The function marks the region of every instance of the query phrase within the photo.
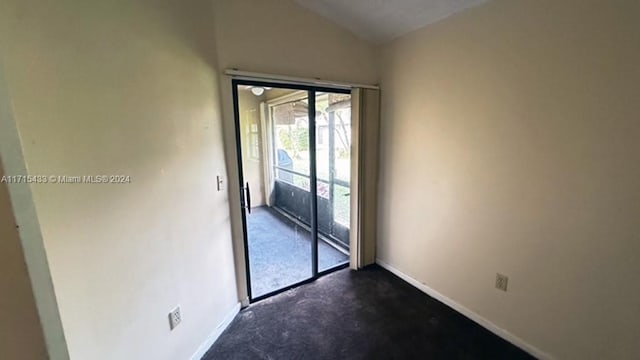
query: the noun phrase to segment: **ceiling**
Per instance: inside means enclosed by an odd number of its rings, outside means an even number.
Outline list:
[[[386,42],[440,20],[452,14],[483,3],[488,0],[294,0],[300,5],[346,28],[360,37],[378,44]]]

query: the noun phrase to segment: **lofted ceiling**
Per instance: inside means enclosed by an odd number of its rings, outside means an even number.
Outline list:
[[[440,20],[452,14],[483,3],[488,0],[294,0],[300,5],[346,28],[360,37],[378,44],[386,42]]]

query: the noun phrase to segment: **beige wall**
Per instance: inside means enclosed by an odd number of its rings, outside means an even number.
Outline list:
[[[374,51],[372,46],[344,29],[301,7],[292,0],[214,0],[216,7],[216,19],[218,52],[220,69],[237,68],[241,70],[285,75],[369,83],[377,81],[377,71],[373,57]]]
[[[636,284],[640,268],[640,190],[640,125],[638,121],[640,85],[640,3],[632,1],[517,1],[497,0],[408,35],[384,47],[382,66],[382,168],[381,172],[378,257],[558,359],[628,359],[637,357],[637,336],[640,332],[640,289]],[[494,289],[495,272],[510,276],[508,293]]]
[[[0,359],[42,360],[47,358],[47,351],[26,264],[6,184],[0,182],[0,288],[2,292],[0,299]],[[6,175],[0,162],[0,178]]]
[[[33,185],[33,196],[41,226],[71,359],[188,359],[237,303],[227,193],[215,191],[215,175],[226,176],[221,128],[218,81],[210,1],[184,1],[50,2],[16,0],[1,2],[0,35],[8,86],[11,92],[16,121],[23,142],[24,154],[30,174],[72,175],[122,174],[131,176],[131,184]],[[176,330],[169,331],[167,313],[178,303],[182,308],[183,322]]]
[[[220,71],[230,68],[237,68],[241,70],[313,78],[317,77],[330,80],[370,83],[375,83],[378,79],[374,47],[325,19],[299,6],[292,0],[214,0],[216,33]],[[236,271],[238,275],[238,289],[241,299],[246,299],[245,265],[242,246],[242,231],[239,197],[232,194],[240,194],[238,177],[233,110],[231,91],[231,80],[227,75],[220,78],[223,109],[224,130],[226,142],[230,200],[236,258]]]
[[[46,252],[34,203],[30,184],[23,182],[15,182],[6,180],[6,188],[11,196],[12,215],[20,242],[24,262],[27,268],[32,292],[48,354],[51,359],[68,359],[68,353],[55,293],[52,281]],[[11,98],[6,81],[2,53],[4,47],[0,46],[0,155],[5,174],[12,176],[28,174],[24,159],[20,137],[16,126]]]

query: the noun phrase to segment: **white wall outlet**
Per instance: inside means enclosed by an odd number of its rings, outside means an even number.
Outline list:
[[[217,191],[223,191],[224,189],[224,181],[222,177],[222,176],[217,175]]]
[[[506,292],[507,291],[508,281],[508,277],[505,275],[498,273],[496,275],[495,287],[498,289]]]
[[[181,313],[179,305],[168,313],[170,329],[172,330],[180,324],[182,319],[181,317]]]

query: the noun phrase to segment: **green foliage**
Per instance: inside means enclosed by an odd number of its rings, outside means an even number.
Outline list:
[[[299,151],[309,150],[309,132],[308,127],[303,127],[301,128],[296,128],[294,132],[297,142],[297,146]]]
[[[281,128],[279,131],[279,139],[282,145],[283,149],[287,151],[289,153],[293,153],[294,148],[292,139],[290,135],[290,128]]]
[[[283,148],[295,158],[299,158],[300,152],[309,150],[309,132],[308,127],[299,127],[287,126],[289,127],[280,129],[279,133],[279,137]]]

